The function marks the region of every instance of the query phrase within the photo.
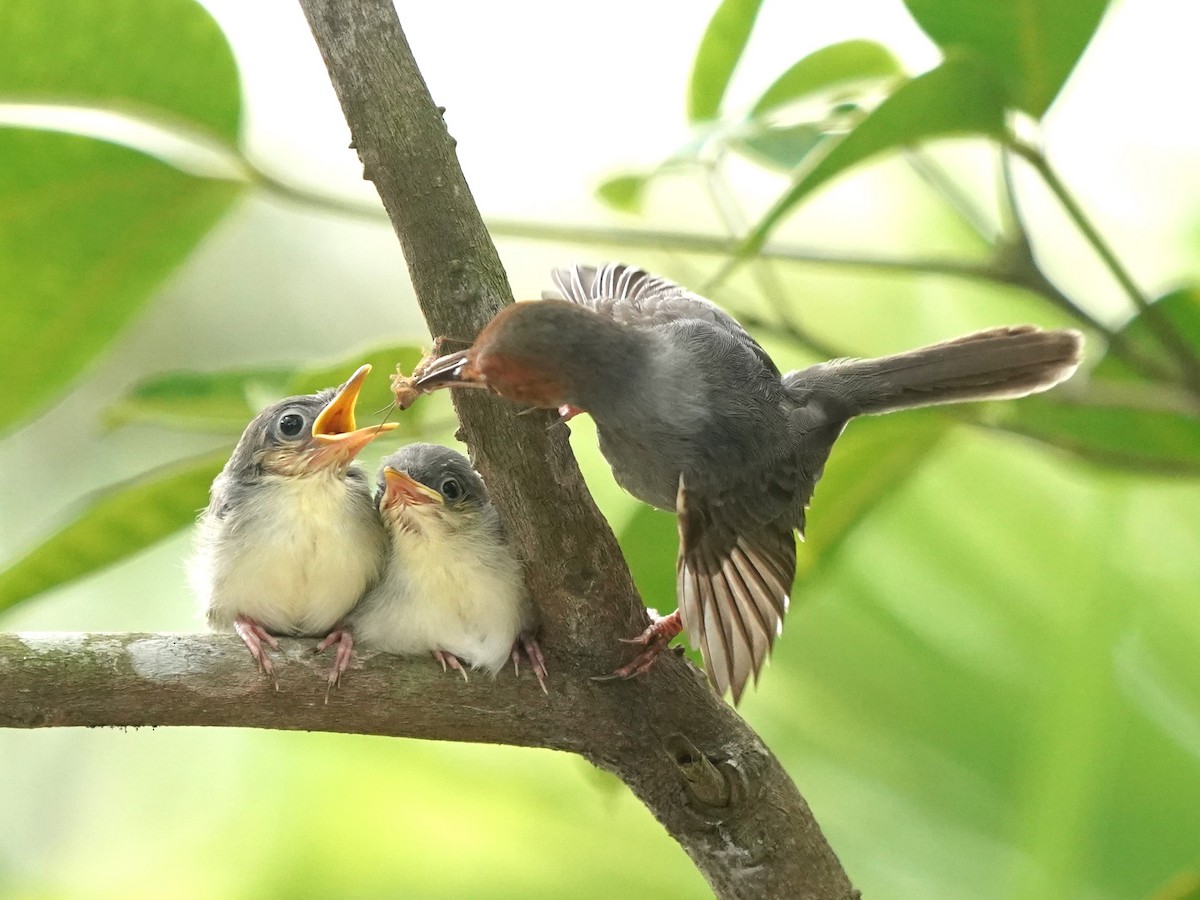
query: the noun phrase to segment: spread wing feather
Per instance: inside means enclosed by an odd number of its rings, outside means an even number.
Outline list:
[[[542,299],[561,299],[586,307],[621,324],[643,327],[654,327],[688,319],[701,320],[717,326],[734,336],[749,348],[772,373],[779,375],[778,369],[768,355],[734,319],[709,300],[669,280],[621,263],[609,263],[600,267],[577,265],[554,269],[551,274],[556,290],[543,291]]]
[[[731,693],[735,703],[739,701],[750,677],[756,678],[766,662],[788,606],[788,595],[795,569],[795,543],[792,529],[777,523],[748,532],[714,517],[705,499],[688,490],[682,477],[676,502],[681,546],[677,563],[677,591],[682,619],[690,644],[700,650],[710,679],[720,694]]]

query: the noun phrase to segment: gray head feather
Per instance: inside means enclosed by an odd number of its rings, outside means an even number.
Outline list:
[[[376,495],[377,503],[385,487],[382,469],[391,467],[441,494],[448,511],[493,511],[484,482],[464,455],[452,449],[428,443],[414,443],[400,449],[383,460],[380,467]]]

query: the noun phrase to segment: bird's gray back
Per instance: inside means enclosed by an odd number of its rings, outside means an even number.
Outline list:
[[[759,469],[779,466],[789,455],[787,424],[782,404],[784,397],[778,375],[762,366],[756,354],[733,334],[705,320],[672,320],[652,327],[662,346],[645,380],[612,409],[594,413],[603,452],[620,484],[632,494],[660,508],[674,510],[680,475],[686,473],[691,488],[710,495],[747,489],[741,482],[760,479]]]
[[[778,375],[778,370],[768,355],[738,322],[710,301],[665,278],[653,275],[639,268],[619,263],[609,263],[599,267],[577,265],[552,270],[551,276],[557,290],[543,292],[543,299],[562,299],[590,309],[620,324],[634,327],[649,328],[684,320],[703,321],[728,333],[753,353],[764,367]]]

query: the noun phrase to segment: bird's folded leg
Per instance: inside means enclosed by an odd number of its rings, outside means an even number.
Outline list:
[[[542,651],[535,637],[531,634],[522,632],[512,646],[511,656],[514,667],[514,674],[519,677],[519,663],[522,650],[528,659],[532,670],[543,692],[548,695],[548,691],[545,682],[547,671]]]
[[[258,622],[247,616],[238,616],[234,622],[234,629],[247,647],[262,673],[273,677],[273,666],[263,647],[263,641],[276,650],[281,649],[277,639],[272,635]]]
[[[314,649],[315,654],[322,653],[331,646],[337,645],[334,661],[328,677],[328,684],[330,688],[340,686],[340,678],[347,669],[351,660],[353,651],[353,635],[345,626],[338,626],[325,637]]]
[[[654,610],[648,610],[653,622],[637,637],[630,639],[622,639],[623,643],[628,643],[644,647],[643,651],[627,664],[607,675],[591,677],[595,681],[606,681],[631,678],[645,673],[653,666],[659,656],[667,647],[671,640],[682,631],[681,616],[679,610],[665,617],[658,617]]]
[[[458,658],[452,653],[440,650],[433,650],[432,654],[436,661],[440,663],[444,673],[448,669],[456,671],[462,675],[464,681],[469,683],[469,678],[465,669]]]

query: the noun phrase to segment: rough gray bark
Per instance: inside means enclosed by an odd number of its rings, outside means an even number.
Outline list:
[[[527,581],[542,618],[542,639],[550,670],[548,697],[527,677],[474,678],[467,686],[425,661],[360,654],[340,689],[325,702],[325,662],[301,651],[312,642],[287,641],[277,673],[278,691],[254,672],[237,637],[222,635],[0,635],[0,725],[11,727],[82,725],[220,725],[335,731],[538,746],[575,752],[619,776],[681,844],[720,897],[851,898],[857,895],[793,782],[764,744],[683,659],[668,653],[647,677],[603,686],[588,679],[628,660],[629,648],[617,641],[644,628],[648,620],[611,530],[590,499],[561,426],[550,428],[548,413],[517,417],[512,406],[477,393],[464,391],[454,399],[470,449],[525,561]],[[511,296],[504,271],[458,165],[453,142],[426,88],[389,0],[301,0],[347,118],[366,176],[375,183],[403,247],[414,287],[432,333],[469,340]]]

